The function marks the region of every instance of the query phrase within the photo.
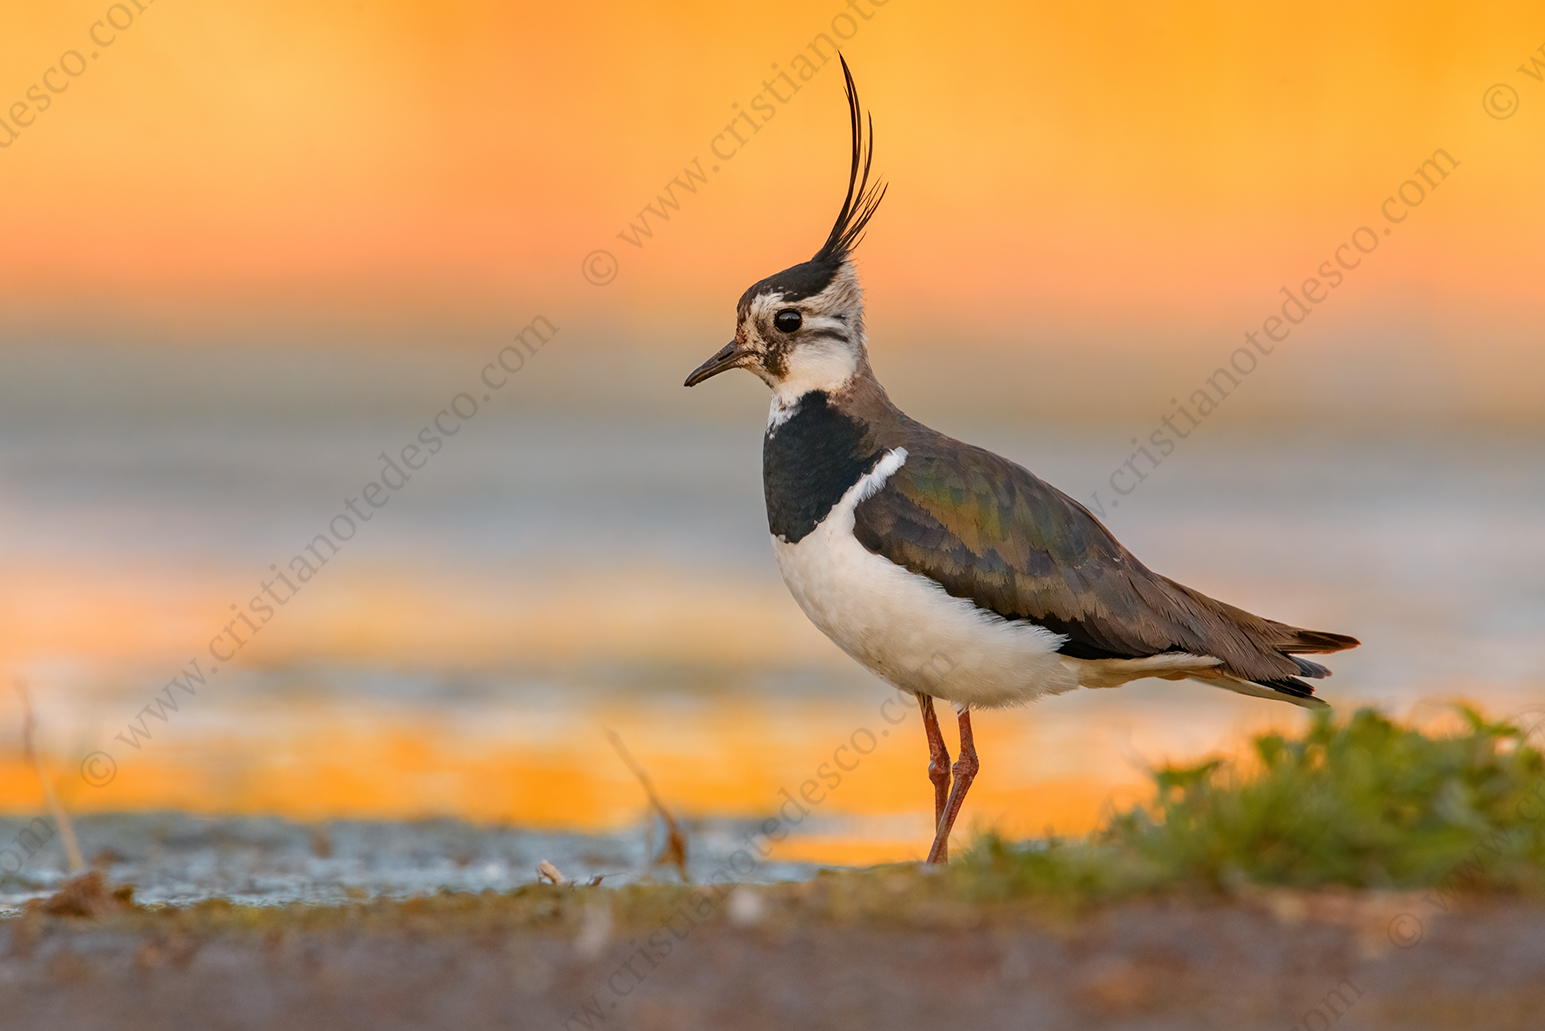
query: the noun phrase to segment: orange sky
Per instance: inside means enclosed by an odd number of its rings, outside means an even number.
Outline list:
[[[1545,240],[1545,86],[1516,70],[1545,43],[1545,9],[1536,4],[1332,3],[1058,5],[792,2],[779,5],[647,4],[344,3],[326,0],[230,6],[158,0],[121,31],[102,23],[135,6],[66,0],[12,11],[0,44],[0,100],[10,111],[70,49],[89,61],[44,111],[22,108],[20,133],[0,154],[6,216],[0,242],[0,296],[11,331],[97,327],[220,336],[312,324],[366,336],[387,327],[501,326],[538,310],[661,330],[663,320],[724,320],[743,286],[814,251],[841,200],[847,130],[835,62],[823,68],[726,162],[710,156],[712,138],[821,32],[840,32],[877,126],[877,164],[894,185],[861,255],[881,328],[959,323],[1014,329],[1032,325],[1236,327],[1268,315],[1278,286],[1312,273],[1359,225],[1379,225],[1379,205],[1438,147],[1451,151],[1462,167],[1389,238],[1347,292],[1347,307],[1457,325],[1537,318]],[[640,250],[615,236],[692,159],[722,166]],[[622,273],[605,289],[580,279],[580,259],[598,247],[617,253]],[[1517,90],[1519,113],[1501,121],[1484,113],[1481,95],[1498,82]]]

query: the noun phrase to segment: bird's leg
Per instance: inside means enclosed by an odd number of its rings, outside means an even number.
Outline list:
[[[959,757],[953,769],[954,781],[947,803],[939,821],[936,839],[928,857],[929,863],[943,863],[948,861],[948,840],[954,823],[961,809],[966,794],[979,768],[977,756],[975,752],[968,710],[959,713],[960,747]]]
[[[942,736],[931,696],[917,693],[930,752],[929,777],[935,788],[935,815],[936,827],[943,816],[945,810],[951,783],[950,758]]]

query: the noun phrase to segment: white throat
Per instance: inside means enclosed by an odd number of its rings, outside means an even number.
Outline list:
[[[780,381],[772,385],[774,407],[792,405],[804,394],[818,390],[830,393],[839,391],[850,383],[857,371],[857,356],[851,348],[837,341],[829,341],[818,347],[808,344],[798,348],[791,354],[786,376]]]

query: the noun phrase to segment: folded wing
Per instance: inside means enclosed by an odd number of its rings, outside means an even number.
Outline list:
[[[1152,572],[1123,547],[1086,508],[1020,466],[992,453],[926,432],[907,443],[908,459],[876,493],[859,504],[855,512],[855,535],[866,548],[940,584],[946,592],[1009,619],[1029,621],[1068,637],[1060,651],[1081,659],[1137,659],[1174,651],[1219,658],[1218,674],[1299,698],[1312,696],[1312,688],[1296,678],[1328,676],[1327,668],[1294,655],[1337,651],[1358,644],[1353,637],[1298,628],[1250,614]]]

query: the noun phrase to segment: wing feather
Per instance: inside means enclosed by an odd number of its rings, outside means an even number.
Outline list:
[[[1357,644],[1352,638],[1288,626],[1225,604],[1148,570],[1083,506],[1018,465],[984,450],[941,437],[908,441],[908,459],[874,495],[857,505],[854,534],[867,549],[939,583],[946,591],[1011,620],[1026,620],[1068,636],[1062,651],[1081,658],[1141,658],[1175,650],[1222,659],[1220,671],[1250,681],[1284,681],[1295,676],[1322,675],[1324,668],[1285,653],[1331,651]]]

